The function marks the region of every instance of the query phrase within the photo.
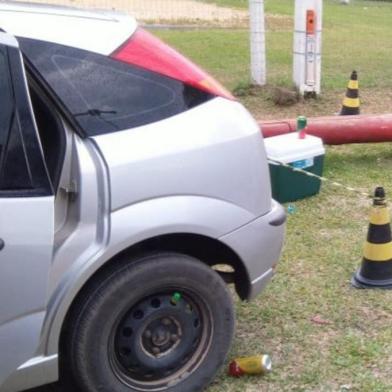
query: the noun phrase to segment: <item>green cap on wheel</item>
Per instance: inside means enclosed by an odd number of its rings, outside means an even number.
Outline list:
[[[173,304],[177,304],[181,299],[182,297],[181,293],[177,292],[175,292],[172,296],[171,301]]]

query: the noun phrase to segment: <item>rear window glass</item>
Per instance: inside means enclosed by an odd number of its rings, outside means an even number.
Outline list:
[[[61,101],[78,126],[86,136],[93,136],[133,128],[167,118],[189,109],[211,98],[208,94],[193,88],[173,79],[136,67],[115,60],[105,56],[90,52],[60,45],[30,39],[20,38],[21,49],[52,90]]]

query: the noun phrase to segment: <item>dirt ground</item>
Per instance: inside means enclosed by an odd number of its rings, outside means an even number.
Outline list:
[[[341,110],[342,102],[344,95],[344,89],[338,90],[323,91],[322,96],[317,99],[302,100],[296,104],[291,106],[278,106],[273,104],[270,99],[261,94],[241,98],[241,100],[257,119],[261,121],[289,118],[294,118],[300,115],[304,115],[308,117],[327,116],[334,116]],[[361,114],[367,115],[376,114],[387,114],[391,113],[392,101],[392,93],[386,90],[366,89],[362,89],[360,93],[360,98],[361,106],[360,108]]]
[[[192,0],[96,0],[32,0],[36,2],[59,4],[63,5],[88,8],[109,9],[126,12],[134,16],[139,20],[150,21],[191,21],[218,22],[224,24],[231,23],[235,23],[247,20],[248,14],[246,10],[237,10],[212,4],[208,4]]]

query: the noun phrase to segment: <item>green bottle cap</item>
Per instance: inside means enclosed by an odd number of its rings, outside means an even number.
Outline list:
[[[299,131],[305,128],[306,128],[307,124],[307,118],[304,116],[298,116],[297,119],[297,130]]]
[[[181,293],[177,292],[175,292],[172,296],[171,301],[173,304],[177,304],[181,299],[182,297]]]

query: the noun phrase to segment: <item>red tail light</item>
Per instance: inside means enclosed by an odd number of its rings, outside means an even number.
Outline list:
[[[210,76],[182,55],[145,30],[139,28],[129,40],[112,54],[111,57],[124,62],[130,64],[167,76],[180,81],[186,84],[212,94],[230,99],[234,99],[230,92],[228,91]]]

